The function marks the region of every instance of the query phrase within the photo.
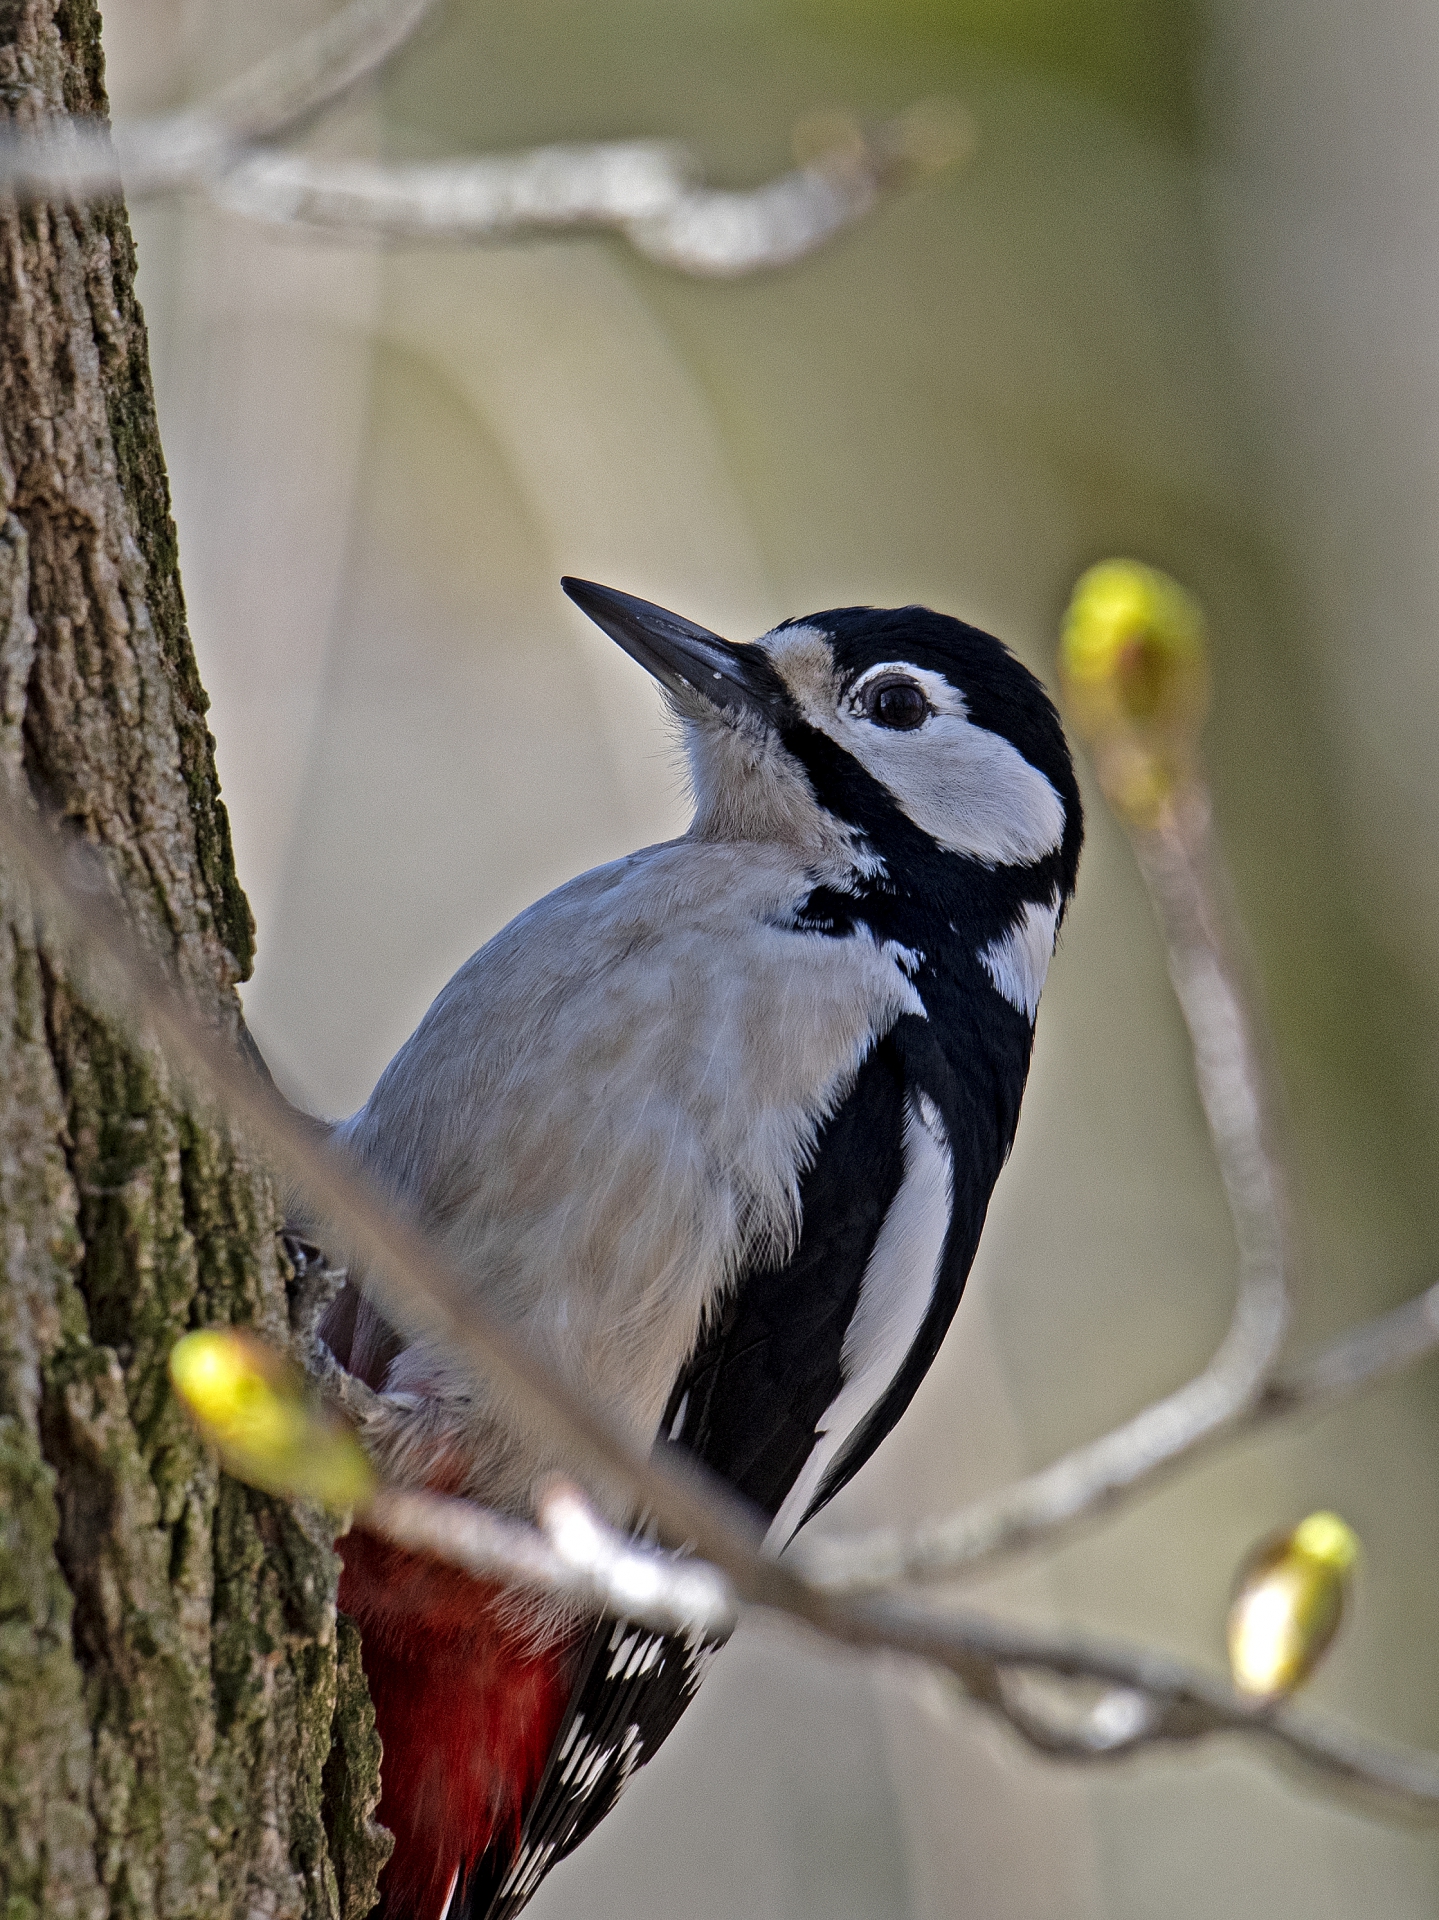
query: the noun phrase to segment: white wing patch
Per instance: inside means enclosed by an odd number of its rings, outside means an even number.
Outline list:
[[[656,1634],[645,1634],[639,1629],[634,1629],[615,1646],[613,1636],[611,1642],[612,1654],[606,1677],[611,1680],[618,1679],[628,1680],[651,1672],[658,1663],[665,1646],[664,1636]]]
[[[765,1548],[777,1552],[794,1535],[827,1474],[895,1380],[917,1337],[932,1299],[949,1224],[952,1201],[952,1153],[937,1109],[922,1095],[918,1105],[907,1097],[903,1142],[903,1180],[882,1223],[864,1273],[856,1309],[848,1327],[841,1362],[844,1384],[819,1421],[815,1446],[766,1535]]]
[[[1000,995],[1033,1023],[1050,961],[1053,955],[1058,908],[1057,896],[1049,905],[1027,902],[1019,919],[1004,935],[989,943],[977,956]]]

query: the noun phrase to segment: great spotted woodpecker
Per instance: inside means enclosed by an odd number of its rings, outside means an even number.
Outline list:
[[[1016,1127],[1041,989],[1075,880],[1082,835],[1080,797],[1059,719],[1038,681],[993,637],[925,607],[839,609],[784,623],[753,644],[734,644],[640,599],[568,579],[568,595],[659,681],[686,734],[696,810],[687,834],[571,881],[523,913],[459,969],[338,1138],[435,1235],[487,1306],[642,1440],[690,1450],[764,1512],[775,1552],[852,1477],[904,1411],[949,1327]],[[692,1698],[708,1650],[617,1622],[595,1624],[472,1582],[357,1531],[344,1539],[341,1604],[357,1621],[384,1750],[381,1817],[397,1838],[382,1890],[385,1920],[506,1920],[604,1815]],[[522,1513],[555,1456],[526,1441],[444,1350],[402,1342],[363,1294],[348,1283],[322,1329],[337,1358],[401,1409],[382,1446],[391,1472]]]

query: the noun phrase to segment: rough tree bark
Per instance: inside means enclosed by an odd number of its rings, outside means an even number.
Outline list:
[[[386,1843],[371,1823],[379,1759],[354,1637],[335,1614],[336,1564],[327,1538],[285,1508],[220,1477],[186,1428],[166,1388],[167,1350],[187,1327],[238,1319],[283,1334],[288,1302],[270,1178],[226,1132],[181,1112],[160,1061],[89,1008],[63,957],[37,930],[20,887],[0,873],[0,1914],[21,1916],[312,1915],[357,1920],[368,1908]],[[115,885],[151,943],[213,1018],[238,1031],[236,985],[250,965],[252,925],[235,873],[181,592],[128,223],[122,206],[20,208],[0,202],[0,774],[102,849]],[[105,113],[99,17],[89,0],[0,0],[0,116],[32,126],[59,112]]]

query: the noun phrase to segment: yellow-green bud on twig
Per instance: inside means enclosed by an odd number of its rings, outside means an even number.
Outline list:
[[[1204,619],[1197,602],[1168,575],[1135,561],[1114,559],[1090,567],[1077,582],[1064,618],[1059,656],[1061,684],[1073,726],[1092,748],[1105,795],[1127,824],[1147,828],[1161,822],[1179,789],[1194,777],[1196,742],[1208,708],[1209,684]]]
[[[1276,1700],[1293,1691],[1310,1675],[1334,1638],[1343,1612],[1349,1575],[1360,1549],[1356,1534],[1334,1513],[1321,1511],[1310,1515],[1290,1533],[1265,1540],[1250,1554],[1240,1571],[1228,1619],[1228,1648],[1233,1681],[1240,1691],[1258,1699]]]
[[[360,1506],[375,1492],[376,1476],[354,1432],[313,1398],[300,1371],[286,1357],[254,1335],[234,1328],[192,1332],[177,1343],[170,1356],[170,1374],[176,1393],[205,1438],[215,1446],[224,1468],[236,1478],[273,1494],[312,1501],[336,1512]]]

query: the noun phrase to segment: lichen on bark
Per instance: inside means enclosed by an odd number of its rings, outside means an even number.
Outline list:
[[[83,980],[35,922],[22,889],[0,870],[0,1889],[0,1918],[246,1914],[362,1920],[388,1840],[374,1825],[379,1754],[352,1634],[335,1616],[336,1560],[324,1525],[222,1478],[182,1419],[167,1386],[166,1354],[188,1326],[238,1320],[286,1337],[287,1299],[272,1180],[219,1121],[183,1110],[160,1058],[87,1003]],[[0,206],[0,778],[92,841],[143,936],[213,1023],[239,1034],[235,986],[250,966],[252,924],[235,872],[184,606],[124,207]],[[35,126],[61,112],[105,113],[98,15],[88,0],[0,0],[0,118]]]

